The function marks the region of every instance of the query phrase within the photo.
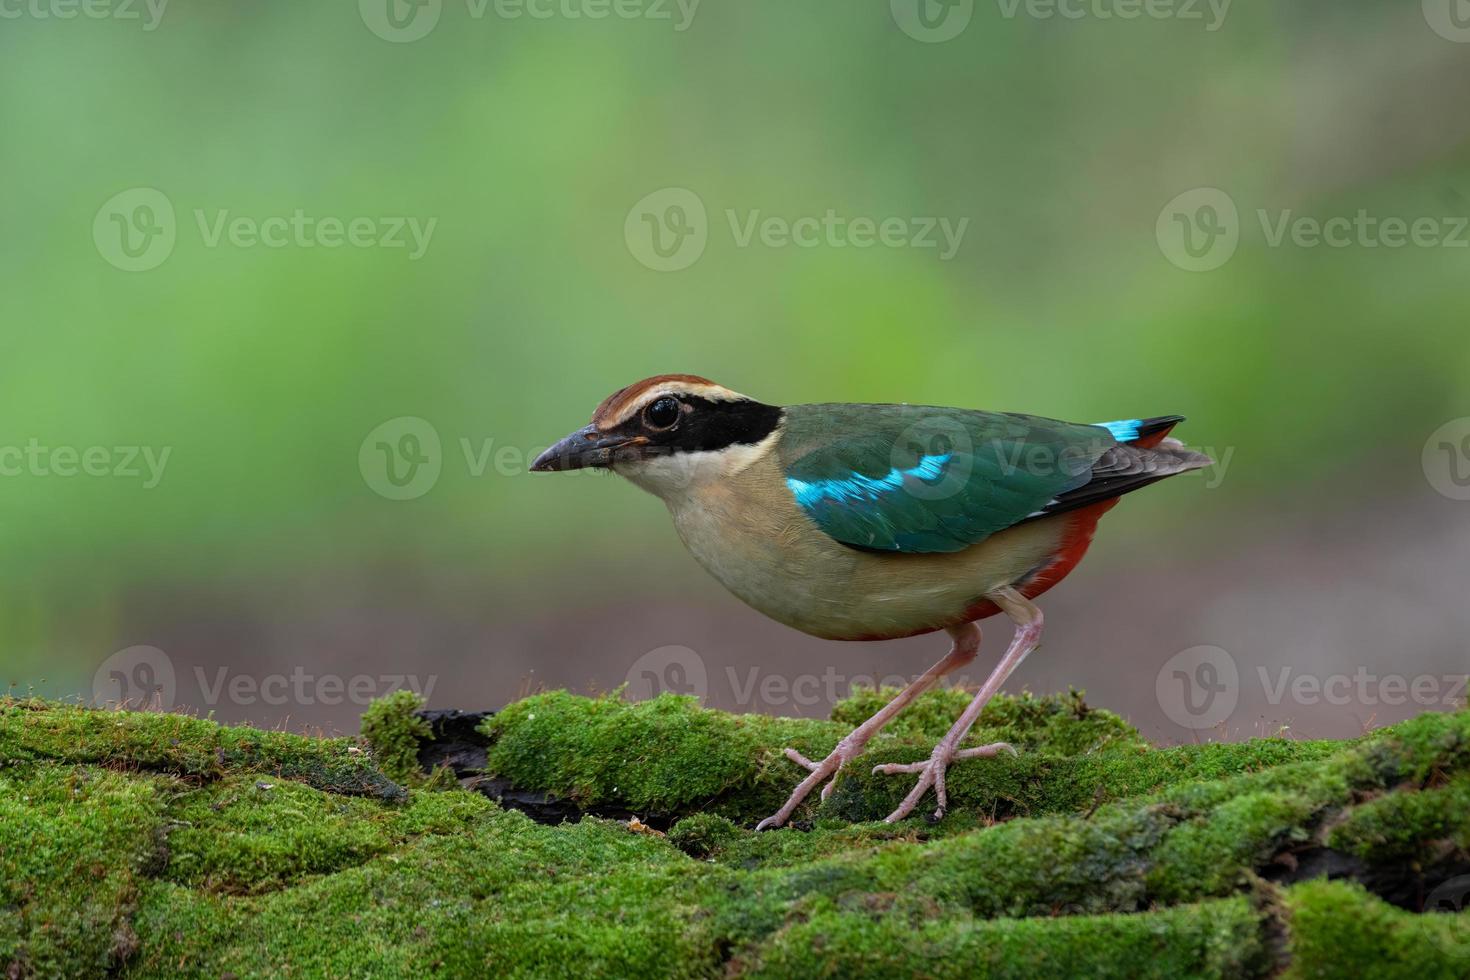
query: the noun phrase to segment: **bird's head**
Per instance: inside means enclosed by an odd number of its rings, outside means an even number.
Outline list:
[[[759,402],[703,378],[690,375],[662,375],[643,380],[613,393],[596,408],[591,423],[558,442],[532,462],[532,472],[606,467],[666,500],[705,482],[722,479],[743,469],[766,451],[782,420],[782,408]]]

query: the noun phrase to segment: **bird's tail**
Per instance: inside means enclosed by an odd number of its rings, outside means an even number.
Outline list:
[[[1184,420],[1183,416],[1169,415],[1142,419],[1131,419],[1100,423],[1099,427],[1106,428],[1118,442],[1130,445],[1142,449],[1151,449],[1163,442],[1175,426]]]

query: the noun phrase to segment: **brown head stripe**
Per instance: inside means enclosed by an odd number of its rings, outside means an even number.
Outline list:
[[[592,423],[600,429],[612,428],[621,422],[631,407],[638,402],[652,389],[662,385],[700,387],[724,390],[718,384],[705,378],[688,374],[667,374],[648,378],[616,391],[601,403],[593,414]]]

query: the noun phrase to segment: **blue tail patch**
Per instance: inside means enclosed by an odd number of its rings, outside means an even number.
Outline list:
[[[1140,436],[1140,430],[1143,420],[1139,419],[1128,419],[1115,421],[1096,423],[1097,426],[1107,429],[1114,438],[1119,442],[1125,443],[1137,440]]]

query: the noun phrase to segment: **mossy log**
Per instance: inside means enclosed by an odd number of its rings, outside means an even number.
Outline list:
[[[750,829],[801,775],[779,749],[822,755],[878,694],[839,705],[834,722],[731,716],[671,696],[636,705],[548,692],[456,728],[417,716],[418,701],[406,695],[375,705],[363,722],[368,740],[306,738],[165,715],[94,711],[32,700],[0,700],[0,970],[11,976],[737,976],[1470,977],[1470,917],[1420,910],[1457,908],[1469,891],[1470,712],[1432,714],[1344,743],[1267,740],[1155,750],[1113,714],[1088,707],[1079,696],[1003,698],[985,713],[977,739],[1013,741],[1021,755],[958,763],[951,778],[952,814],[942,822],[876,823],[905,787],[903,779],[871,776],[874,762],[918,758],[958,711],[959,694],[939,691],[844,774],[831,799],[800,814],[803,828],[756,834]],[[541,823],[461,784],[564,807],[578,822]],[[460,770],[423,771],[419,759],[454,758]],[[452,727],[455,751],[435,755]]]

